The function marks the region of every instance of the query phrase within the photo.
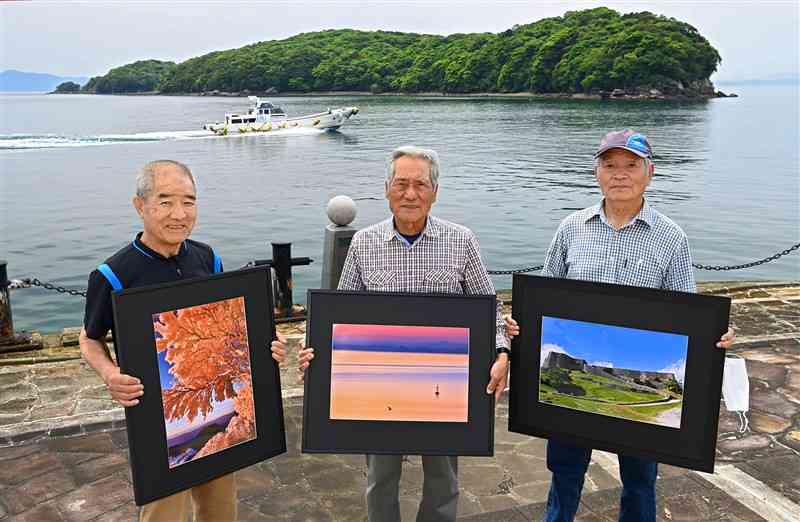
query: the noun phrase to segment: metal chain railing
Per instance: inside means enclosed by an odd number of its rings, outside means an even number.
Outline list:
[[[719,271],[726,271],[750,268],[768,263],[778,259],[800,249],[800,242],[788,248],[768,257],[752,262],[736,265],[706,265],[694,263],[692,266],[700,270]],[[86,297],[86,291],[68,288],[41,281],[36,278],[23,278],[23,279],[10,280],[9,289],[26,288],[34,286],[67,294],[74,296]],[[506,270],[489,270],[488,273],[492,275],[511,275],[519,273],[526,273],[541,270],[544,265],[538,265],[523,268]],[[254,266],[254,262],[249,262],[241,268]]]
[[[719,271],[726,271],[750,268],[771,262],[789,254],[796,250],[800,249],[800,242],[789,248],[768,257],[755,261],[743,264],[735,265],[708,265],[693,263],[693,267],[700,270]],[[543,265],[517,269],[505,270],[489,270],[488,273],[492,275],[510,275],[518,273],[524,273],[543,269]]]
[[[64,287],[45,282],[43,282],[36,278],[22,278],[24,279],[10,280],[9,289],[26,288],[34,286],[41,287],[48,290],[52,290],[74,296],[80,296],[86,298],[86,291],[77,290]]]
[[[735,270],[754,267],[776,260],[791,253],[799,248],[800,248],[800,242],[787,249],[768,257],[753,262],[737,265],[728,265],[716,266],[697,264],[693,264],[694,267],[701,270],[722,271]]]
[[[489,275],[511,275],[519,273],[524,273],[541,270],[543,267],[543,265],[533,266],[524,268],[507,270],[488,270]]]

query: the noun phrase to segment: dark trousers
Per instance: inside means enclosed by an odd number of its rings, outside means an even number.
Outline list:
[[[422,499],[417,516],[417,522],[452,522],[456,520],[459,491],[457,477],[457,457],[441,456],[422,456],[424,478]],[[400,522],[399,493],[399,484],[402,471],[402,455],[367,455],[368,475],[366,496],[369,522]]]
[[[573,522],[578,507],[585,476],[591,456],[592,450],[573,446],[549,440],[547,448],[547,467],[553,473],[547,504],[544,522]],[[623,486],[621,498],[619,522],[656,522],[655,486],[658,463],[635,457],[619,455],[620,476]]]

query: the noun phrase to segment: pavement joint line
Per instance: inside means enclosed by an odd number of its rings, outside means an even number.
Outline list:
[[[800,505],[793,503],[785,497],[765,484],[732,465],[717,466],[713,474],[693,471],[703,478],[725,492],[748,508],[772,522],[797,522],[800,518]]]
[[[619,464],[618,459],[616,455],[608,452],[597,450],[592,451],[592,460],[611,475],[617,484],[621,484]]]
[[[740,299],[733,299],[733,302],[737,304],[744,304],[766,302],[783,302],[786,304],[793,304],[788,301],[796,301],[800,300],[800,296],[798,297],[788,297],[772,296],[770,297],[744,298]]]
[[[782,297],[775,295],[777,296],[765,297],[747,297],[740,299],[734,299],[733,302],[737,304],[762,303],[772,303],[779,302],[787,304],[793,304],[788,301],[800,301],[800,297]]]
[[[800,335],[798,332],[790,332],[788,333],[772,334],[756,336],[737,336],[733,344],[734,347],[744,344],[759,342],[780,340],[795,339]]]

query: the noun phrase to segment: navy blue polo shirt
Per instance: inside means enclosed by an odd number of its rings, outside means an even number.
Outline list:
[[[188,239],[183,242],[177,255],[167,258],[144,245],[140,239],[141,231],[133,241],[105,261],[113,271],[124,289],[211,275],[214,271],[214,253],[209,245]],[[111,294],[113,289],[110,283],[99,270],[95,269],[89,276],[84,321],[84,328],[88,337],[94,339],[103,339],[109,331],[114,329]]]

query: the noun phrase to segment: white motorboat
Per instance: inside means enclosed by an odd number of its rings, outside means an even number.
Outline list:
[[[289,118],[281,108],[267,101],[255,96],[248,97],[252,104],[247,113],[241,114],[226,113],[224,122],[205,123],[203,129],[211,131],[218,135],[226,135],[236,133],[247,133],[270,132],[294,128],[314,128],[324,130],[336,130],[360,111],[357,107],[349,107],[333,109],[329,109],[325,112],[303,116]]]

